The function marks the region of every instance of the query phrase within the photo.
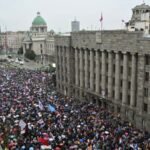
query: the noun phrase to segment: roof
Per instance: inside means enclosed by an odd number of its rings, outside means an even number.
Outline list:
[[[47,25],[44,19],[41,17],[40,12],[38,12],[37,15],[37,17],[33,20],[32,25],[40,26],[43,25]]]
[[[150,10],[150,6],[145,4],[144,2],[143,4],[135,6],[133,9],[146,9]]]

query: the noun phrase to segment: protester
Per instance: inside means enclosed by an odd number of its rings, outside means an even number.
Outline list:
[[[9,68],[0,68],[0,145],[0,149],[19,150],[43,150],[47,149],[52,150],[137,150],[139,149],[146,150],[150,149],[150,133],[136,129],[129,123],[121,120],[119,116],[112,113],[105,109],[86,102],[78,103],[72,98],[60,96],[56,91],[51,74],[38,71]]]

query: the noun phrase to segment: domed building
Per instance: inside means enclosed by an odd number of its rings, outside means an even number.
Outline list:
[[[36,56],[36,61],[39,63],[43,64],[47,64],[54,61],[54,32],[48,32],[47,29],[47,24],[43,17],[40,14],[40,12],[37,12],[37,16],[34,19],[32,23],[32,25],[29,32],[27,32],[25,37],[23,41],[23,45],[24,55],[27,50],[33,50],[35,52]]]

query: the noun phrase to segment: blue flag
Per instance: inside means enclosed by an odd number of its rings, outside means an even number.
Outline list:
[[[55,112],[55,110],[56,112],[55,107],[53,107],[53,106],[49,104],[48,106],[48,110],[51,112]]]

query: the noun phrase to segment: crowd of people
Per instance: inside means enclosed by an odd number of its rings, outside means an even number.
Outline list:
[[[62,96],[56,93],[56,91],[51,74],[39,71],[10,68],[0,68],[0,149],[5,150],[5,149],[12,150],[40,150],[44,149],[53,150],[150,150],[150,133],[136,129],[130,122],[122,121],[119,115],[115,115],[107,110],[103,108],[87,102],[82,102],[76,101],[72,98]]]

